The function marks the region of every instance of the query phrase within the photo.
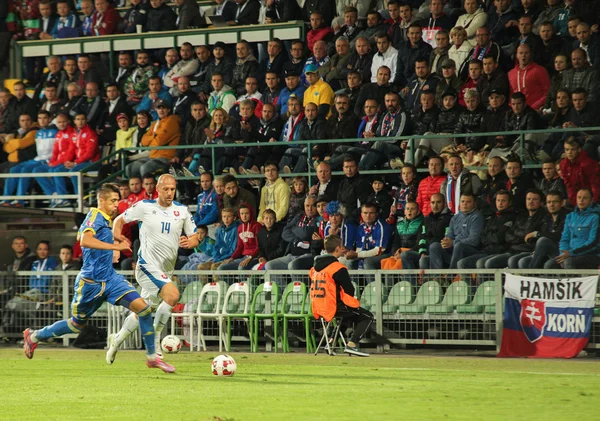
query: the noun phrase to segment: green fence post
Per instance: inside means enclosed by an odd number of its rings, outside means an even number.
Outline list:
[[[215,148],[213,145],[209,145],[211,149],[211,155],[212,169],[212,173],[216,176],[217,176],[216,169],[216,161],[215,152]]]
[[[522,132],[519,136],[520,148],[520,158],[521,162],[524,162],[523,157],[524,159],[524,135]]]

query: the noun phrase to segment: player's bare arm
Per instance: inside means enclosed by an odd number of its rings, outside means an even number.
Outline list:
[[[183,248],[190,249],[197,247],[199,244],[198,234],[196,232],[191,235],[186,237],[187,236],[181,236],[179,245]]]
[[[125,224],[124,220],[123,215],[119,215],[113,222],[113,237],[116,241],[127,244],[128,246],[132,246],[131,245],[130,241],[126,236],[122,235],[122,231],[123,227]]]

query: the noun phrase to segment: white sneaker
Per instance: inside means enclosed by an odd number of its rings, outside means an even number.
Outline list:
[[[116,357],[116,355],[118,351],[118,347],[114,339],[115,339],[115,334],[112,334],[107,337],[108,349],[106,355],[106,360],[107,364],[111,365],[114,361]]]
[[[155,343],[155,351],[156,355],[162,359],[163,358],[163,354],[161,345],[160,341],[156,342]]]

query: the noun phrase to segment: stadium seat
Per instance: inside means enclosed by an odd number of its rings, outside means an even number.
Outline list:
[[[395,313],[400,305],[407,305],[411,303],[414,297],[413,291],[413,287],[411,283],[407,281],[400,281],[394,285],[390,291],[387,301],[383,305],[382,310],[384,314],[390,314]]]
[[[263,289],[262,285],[258,287],[254,293],[252,300],[252,304],[250,306],[250,285],[246,282],[239,282],[234,284],[228,289],[224,305],[223,316],[223,320],[227,318],[227,334],[226,351],[229,352],[231,348],[231,337],[232,335],[231,324],[233,320],[243,320],[247,326],[251,349],[254,349],[252,331],[252,325],[253,321],[251,312],[251,308],[254,308],[255,302],[259,293]]]
[[[466,304],[469,298],[469,287],[465,281],[459,281],[453,283],[448,287],[441,303],[427,306],[426,313],[437,314],[444,314],[453,313],[455,306]]]
[[[376,293],[375,282],[371,282],[365,286],[361,295],[360,302],[360,306],[370,311],[375,311],[377,304],[377,298],[378,298]],[[385,302],[387,299],[387,289],[382,286],[381,302]]]
[[[279,288],[275,282],[267,281],[257,287],[251,308],[250,315],[250,320],[253,325],[253,330],[251,334],[253,335],[253,342],[254,347],[253,352],[258,352],[258,342],[259,320],[273,320],[274,351],[277,352],[278,344],[278,325],[280,315]]]
[[[455,311],[459,314],[471,314],[489,312],[493,306],[495,312],[495,295],[496,286],[495,281],[485,281],[477,289],[472,302],[469,304],[458,305]]]
[[[188,284],[180,297],[179,303],[184,304],[184,306],[197,300],[201,297],[203,291],[207,284],[203,287],[200,282],[193,282]],[[190,351],[193,351],[193,319],[196,313],[192,311],[189,305],[187,311],[179,312],[173,312],[171,315],[171,331],[173,335],[175,331],[175,324],[177,317],[181,320],[187,319],[189,322],[189,337]]]
[[[352,285],[353,285],[355,290],[354,297],[359,300],[360,300],[360,296],[361,296],[358,284],[356,281],[351,281]]]
[[[424,313],[427,307],[427,306],[439,303],[442,295],[440,286],[437,281],[428,281],[422,285],[417,293],[415,300],[412,304],[403,304],[398,306],[398,313]]]
[[[179,303],[186,304],[191,301],[198,299],[200,295],[203,286],[201,282],[197,281],[188,284],[185,288],[179,299]]]
[[[225,296],[227,288],[227,284],[222,281],[207,283],[202,289],[195,316],[197,319],[198,331],[197,342],[199,351],[201,346],[203,350],[206,351],[206,343],[203,332],[203,320],[219,320],[221,316]],[[222,343],[219,339],[220,352],[222,349]],[[193,329],[193,325],[190,334],[190,338],[192,335]]]
[[[310,319],[313,317],[309,305],[308,309],[305,303],[310,302],[306,284],[297,281],[289,284],[284,291],[281,302],[282,324],[283,324],[282,343],[283,352],[289,352],[288,329],[288,324],[290,320],[300,320],[304,323],[306,347],[306,352],[309,353],[314,349],[313,338],[310,331]]]

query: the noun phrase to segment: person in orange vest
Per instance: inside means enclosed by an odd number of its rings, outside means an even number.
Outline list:
[[[335,317],[342,317],[344,325],[353,324],[354,328],[351,338],[347,343],[344,352],[356,356],[368,357],[370,355],[359,350],[358,343],[369,329],[374,319],[373,314],[359,306],[359,302],[354,296],[354,289],[347,268],[337,259],[345,254],[347,250],[343,245],[341,237],[332,234],[324,239],[324,248],[327,254],[315,257],[314,267],[310,271],[311,288],[310,290],[312,311],[315,318],[323,317],[328,323]]]

